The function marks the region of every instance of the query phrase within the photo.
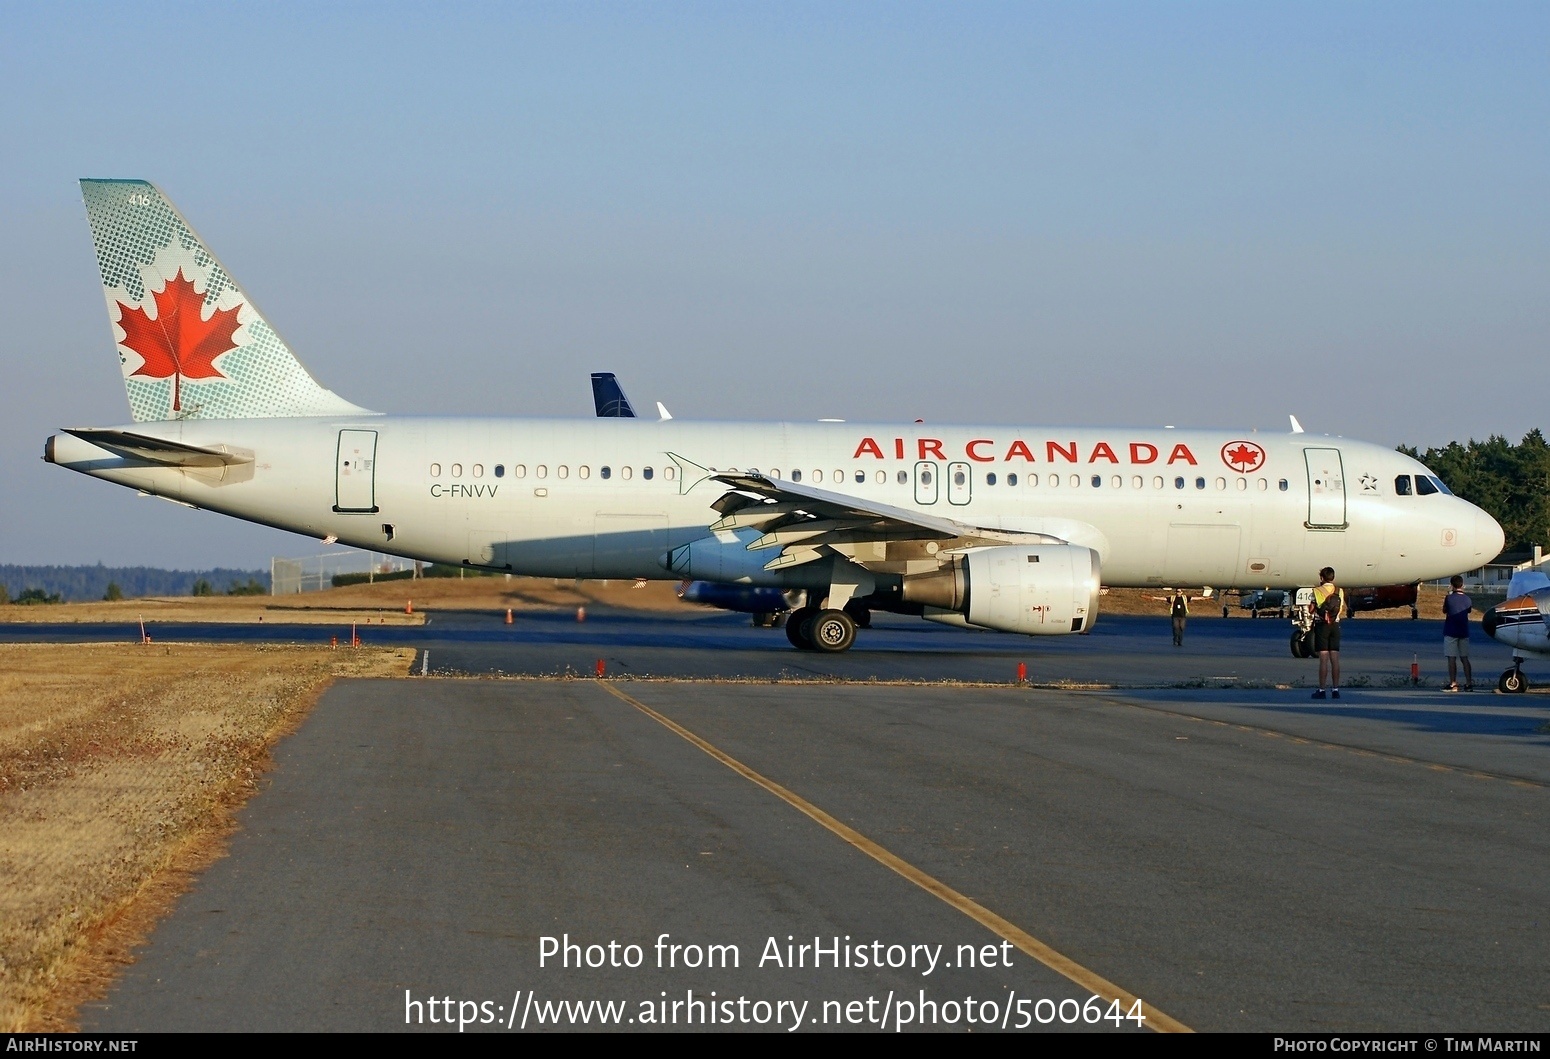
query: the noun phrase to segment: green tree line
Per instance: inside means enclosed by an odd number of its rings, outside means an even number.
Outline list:
[[[1550,548],[1550,445],[1539,429],[1533,429],[1517,445],[1498,435],[1482,441],[1452,442],[1445,446],[1420,452],[1415,448],[1401,445],[1398,450],[1417,459],[1433,470],[1455,494],[1488,511],[1503,527],[1507,551],[1530,551],[1535,544]]]

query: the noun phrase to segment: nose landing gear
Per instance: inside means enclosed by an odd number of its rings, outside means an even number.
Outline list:
[[[1522,672],[1521,666],[1523,659],[1514,657],[1513,666],[1502,673],[1498,683],[1498,690],[1503,693],[1510,694],[1526,693],[1529,682]]]

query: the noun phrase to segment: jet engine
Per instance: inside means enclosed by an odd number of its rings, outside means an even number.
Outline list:
[[[1035,635],[1054,635],[1086,631],[1097,618],[1101,575],[1099,554],[1089,548],[1067,544],[978,547],[957,555],[935,572],[904,577],[902,592],[904,601],[922,605],[924,618],[944,623]]]

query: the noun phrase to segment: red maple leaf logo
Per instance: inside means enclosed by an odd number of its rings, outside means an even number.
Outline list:
[[[1258,468],[1263,462],[1265,458],[1264,450],[1254,442],[1238,441],[1225,444],[1221,451],[1221,457],[1228,466],[1241,473],[1248,473]]]
[[[173,411],[181,411],[181,382],[183,378],[196,379],[226,378],[214,365],[215,359],[236,348],[233,336],[238,326],[238,309],[215,310],[207,320],[202,317],[204,299],[180,268],[176,276],[167,283],[163,290],[154,294],[157,316],[153,321],[142,308],[119,304],[121,311],[119,325],[126,332],[121,344],[143,357],[143,363],[131,375],[157,379],[174,378]]]

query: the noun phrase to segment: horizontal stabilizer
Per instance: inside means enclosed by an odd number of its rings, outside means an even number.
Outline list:
[[[200,468],[221,467],[252,463],[254,458],[251,453],[232,451],[222,448],[205,448],[118,430],[86,428],[66,428],[64,432],[105,450],[127,457],[170,467]]]

